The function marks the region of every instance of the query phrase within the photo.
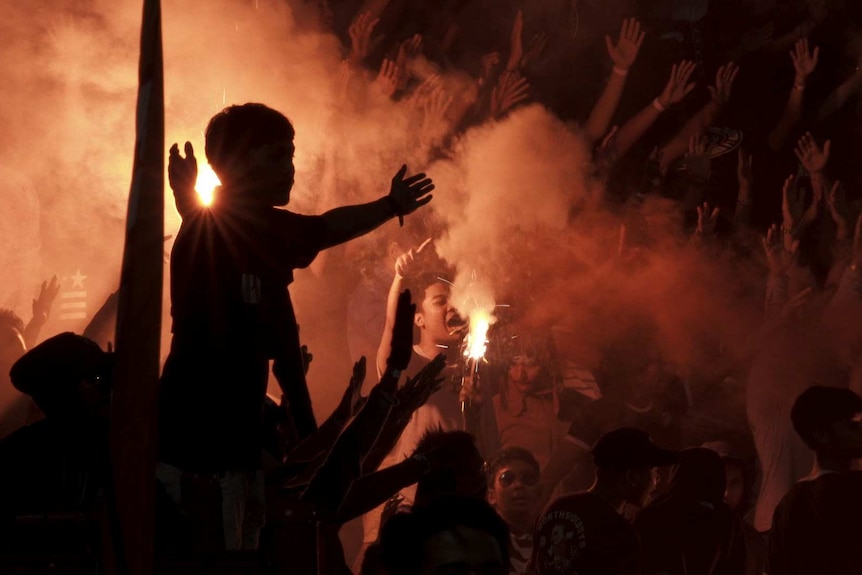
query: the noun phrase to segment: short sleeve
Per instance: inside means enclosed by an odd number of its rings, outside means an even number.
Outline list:
[[[311,263],[323,248],[323,242],[325,235],[325,225],[321,216],[310,216],[297,214],[283,210],[273,210],[276,214],[274,223],[284,257],[283,264],[288,269],[306,268]]]

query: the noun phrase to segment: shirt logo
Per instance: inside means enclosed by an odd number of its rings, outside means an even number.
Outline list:
[[[248,304],[259,304],[261,300],[261,279],[252,274],[242,274],[242,302]]]
[[[585,530],[583,522],[577,514],[563,511],[553,511],[543,516],[538,529],[539,535],[537,559],[537,566],[541,575],[577,575],[576,563],[586,544]]]

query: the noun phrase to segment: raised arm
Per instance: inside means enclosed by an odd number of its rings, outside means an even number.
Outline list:
[[[626,154],[633,146],[649,129],[666,109],[682,101],[695,87],[695,83],[688,83],[696,65],[689,61],[683,61],[678,64],[673,65],[668,82],[662,92],[638,113],[619,128],[611,144],[613,156],[619,158]]]
[[[397,216],[399,220],[432,200],[430,193],[434,188],[433,182],[422,173],[406,178],[407,166],[403,165],[393,178],[389,194],[378,200],[364,204],[336,208],[321,215],[326,229],[322,244],[323,249],[331,247],[361,236],[375,229],[387,221]]]
[[[815,47],[812,53],[809,49],[808,38],[803,38],[797,42],[790,54],[795,71],[795,79],[787,101],[783,115],[769,136],[769,147],[774,152],[778,152],[785,145],[801,116],[805,89],[808,78],[815,69],[819,58],[819,47]]]
[[[37,344],[41,330],[48,321],[53,303],[59,293],[60,285],[57,276],[53,276],[50,282],[44,281],[41,286],[39,296],[32,301],[32,317],[26,326],[22,335],[27,348],[30,349]]]
[[[197,160],[191,143],[187,141],[184,147],[186,158],[181,157],[178,146],[175,142],[171,147],[169,153],[168,171],[169,183],[174,195],[176,208],[181,217],[185,219],[204,207],[198,198],[195,189],[198,172]]]
[[[618,40],[615,45],[609,36],[605,37],[607,49],[614,65],[604,90],[595,105],[585,125],[585,133],[591,142],[596,142],[605,135],[618,106],[626,81],[629,70],[635,61],[645,36],[640,24],[636,19],[628,19],[623,22]]]
[[[409,250],[397,258],[395,266],[395,274],[387,298],[384,327],[376,358],[376,368],[379,377],[385,372],[387,361],[390,355],[393,334],[399,297],[404,288],[405,279],[411,273],[411,269],[416,267],[416,260],[421,258],[430,251],[429,245],[432,238],[428,238],[418,248]]]
[[[732,62],[719,68],[716,74],[715,84],[709,87],[711,98],[709,102],[689,120],[677,134],[660,152],[660,170],[665,173],[673,163],[687,151],[690,139],[698,133],[703,133],[714,124],[720,113],[729,100],[733,84],[740,69]]]

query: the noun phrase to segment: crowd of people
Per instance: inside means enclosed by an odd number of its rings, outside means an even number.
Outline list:
[[[233,105],[214,116],[206,129],[205,156],[222,183],[208,205],[195,192],[198,161],[191,143],[169,149],[168,179],[182,224],[170,253],[171,344],[159,384],[155,553],[162,567],[192,560],[244,572],[387,574],[466,573],[500,574],[845,575],[862,572],[856,541],[862,536],[862,354],[862,172],[853,154],[862,147],[862,7],[839,0],[700,2],[528,2],[371,0],[338,3],[311,1],[321,22],[344,43],[339,115],[378,106],[412,118],[402,166],[393,165],[389,192],[375,201],[339,207],[311,217],[287,211],[294,182],[295,129],[285,115],[262,104]],[[48,570],[72,555],[95,573],[116,542],[117,514],[109,452],[113,355],[104,334],[117,312],[114,294],[83,332],[39,337],[58,291],[56,279],[42,285],[27,327],[13,311],[0,311],[0,384],[25,395],[0,421],[0,562]],[[523,265],[500,291],[510,297],[488,334],[488,352],[479,364],[464,357],[472,320],[453,295],[464,272],[435,249],[447,230],[435,211],[433,166],[457,155],[466,136],[484,127],[504,124],[538,105],[562,121],[590,155],[582,171],[591,191],[565,214],[572,229],[589,215],[620,236],[601,268],[563,259],[563,277],[591,276],[566,303],[589,313],[535,303],[559,296],[560,287],[545,290]],[[397,219],[385,242],[365,242],[351,265],[359,279],[344,303],[349,347],[363,350],[337,408],[319,425],[310,401],[314,362],[300,335],[288,285],[321,253],[354,241]],[[666,330],[674,301],[657,310],[645,279],[667,276],[700,259],[733,289],[726,302],[698,301],[701,320]],[[354,559],[345,553],[342,528],[353,519],[362,522],[362,543]],[[539,231],[516,239],[537,261],[548,246]],[[278,382],[280,401],[266,394],[269,377]],[[528,201],[541,205],[542,190],[532,190]]]

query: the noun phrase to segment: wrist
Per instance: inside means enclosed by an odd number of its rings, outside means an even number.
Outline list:
[[[628,68],[623,68],[616,65],[614,65],[612,69],[612,74],[622,77],[626,77],[628,74]]]
[[[397,217],[401,226],[403,226],[403,220],[404,212],[401,207],[397,200],[390,194],[384,197],[384,199],[391,213],[391,217]]]
[[[794,79],[793,90],[800,91],[804,90],[807,82],[807,77],[800,77],[798,76]]]
[[[653,108],[654,108],[660,113],[664,113],[667,109],[668,105],[664,103],[659,99],[661,98],[655,98],[652,103]]]

